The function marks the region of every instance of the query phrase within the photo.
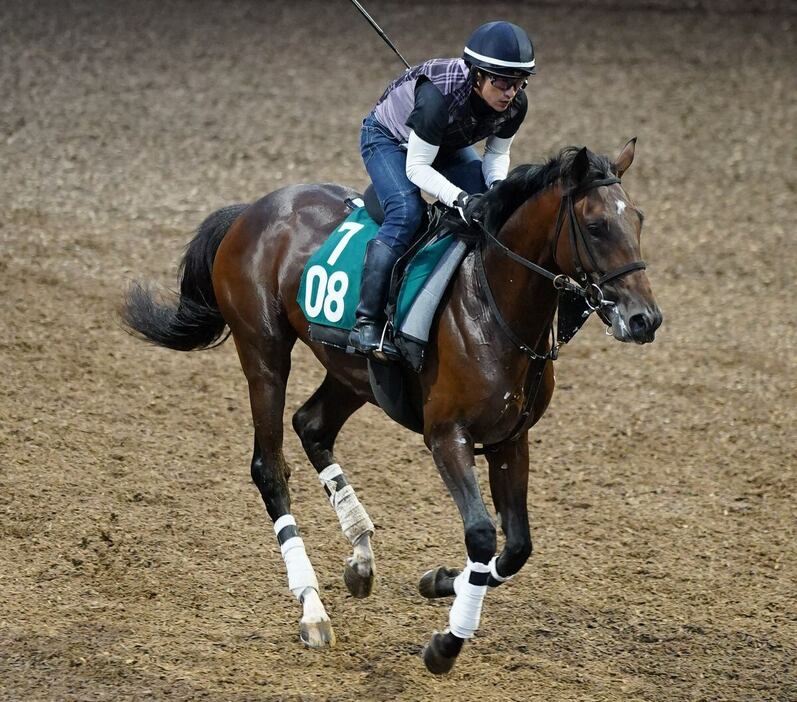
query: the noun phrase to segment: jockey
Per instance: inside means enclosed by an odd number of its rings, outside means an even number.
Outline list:
[[[367,244],[355,325],[349,337],[349,345],[365,355],[375,352],[382,341],[390,273],[398,257],[406,251],[420,224],[425,207],[420,190],[457,210],[470,225],[481,193],[507,176],[511,143],[527,112],[527,77],[535,73],[534,49],[528,35],[518,26],[501,20],[479,26],[468,40],[461,59],[433,59],[411,68],[391,83],[363,122],[360,145],[362,157],[386,217],[376,237]],[[472,145],[486,138],[483,162]]]

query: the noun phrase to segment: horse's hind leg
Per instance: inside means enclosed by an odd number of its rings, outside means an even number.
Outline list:
[[[236,345],[249,386],[250,400],[255,430],[255,444],[251,467],[252,478],[261,494],[268,513],[274,523],[274,528],[286,566],[290,590],[303,606],[300,633],[302,641],[313,648],[334,645],[335,638],[331,623],[319,596],[319,587],[312,565],[307,555],[295,520],[291,514],[290,496],[287,481],[291,473],[282,452],[283,432],[283,415],[287,380],[290,369],[290,353],[296,337],[287,332],[268,338],[260,337],[250,342],[235,336]]]
[[[344,580],[348,589],[353,596],[360,598],[371,595],[375,574],[375,564],[370,541],[374,526],[333,455],[334,442],[343,425],[351,415],[364,404],[365,400],[331,375],[327,375],[322,384],[311,397],[293,416],[293,426],[301,441],[309,459],[316,470],[339,519],[344,534],[353,547],[353,555],[347,559],[344,574]]]

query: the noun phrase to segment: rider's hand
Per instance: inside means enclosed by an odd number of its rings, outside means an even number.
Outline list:
[[[483,222],[483,209],[482,194],[478,193],[471,195],[467,194],[465,191],[461,191],[457,197],[455,204],[455,208],[468,226],[472,226],[474,222]]]

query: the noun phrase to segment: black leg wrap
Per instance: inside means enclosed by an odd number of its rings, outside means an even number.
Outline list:
[[[449,632],[444,633],[435,633],[429,643],[423,650],[422,656],[427,669],[432,673],[436,675],[443,675],[451,670],[464,644],[464,640],[455,636]]]

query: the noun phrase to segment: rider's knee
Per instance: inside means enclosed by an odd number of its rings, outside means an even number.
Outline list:
[[[413,234],[420,225],[425,209],[425,203],[419,196],[411,197],[405,199],[403,205],[403,218],[408,227],[412,229]]]
[[[412,235],[420,224],[422,219],[425,208],[425,203],[416,191],[412,193],[400,193],[388,199],[385,203],[385,223],[390,225],[397,226],[404,228]]]
[[[402,193],[389,198],[385,202],[385,218],[376,238],[386,243],[398,255],[402,255],[409,246],[420,226],[425,208],[425,204],[417,192],[410,195]]]

